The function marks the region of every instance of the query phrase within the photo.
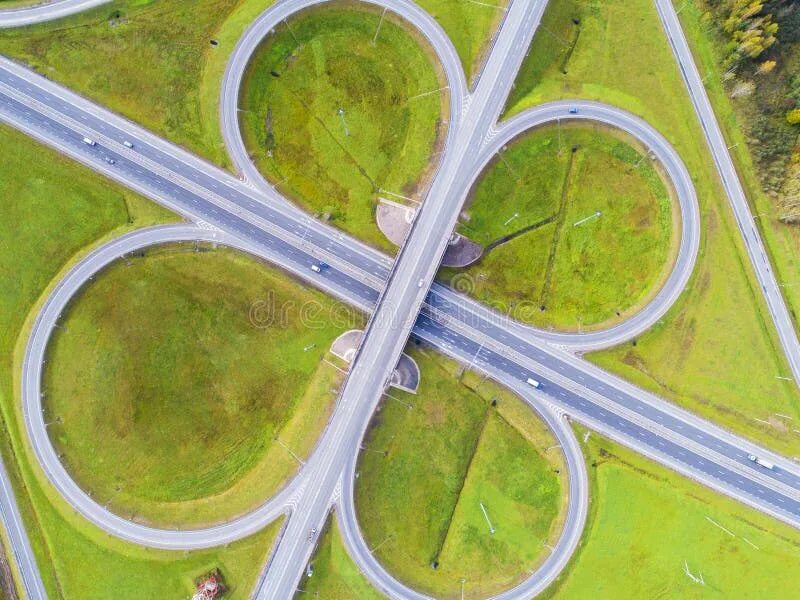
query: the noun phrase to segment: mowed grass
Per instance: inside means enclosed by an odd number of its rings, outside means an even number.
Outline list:
[[[558,0],[551,2],[524,66],[508,109],[511,114],[532,104],[558,98],[579,97],[609,102],[642,116],[671,141],[690,171],[700,202],[702,235],[697,266],[687,289],[661,323],[631,344],[591,356],[598,364],[733,430],[792,456],[800,453],[800,436],[782,424],[774,412],[800,419],[800,400],[795,384],[778,378],[787,375],[787,365],[729,207],[720,185],[700,128],[654,7],[650,0],[610,0],[601,4]],[[578,34],[572,18],[580,19],[580,32],[571,55],[567,44]],[[755,420],[776,421],[774,426]]]
[[[47,527],[46,535],[51,548],[56,548],[58,552],[51,556],[56,567],[58,596],[53,590],[50,597],[74,598],[100,600],[117,597],[135,600],[149,600],[155,598],[190,598],[195,591],[194,580],[216,569],[221,570],[230,591],[225,595],[225,600],[248,600],[280,530],[282,524],[280,520],[269,525],[256,534],[223,547],[194,551],[162,551],[124,545],[116,540],[101,542],[83,535],[59,519],[48,519],[41,520],[42,527]]]
[[[98,276],[71,306],[50,346],[45,382],[47,417],[53,442],[78,482],[118,513],[162,525],[183,526],[222,521],[254,507],[272,494],[299,466],[291,451],[302,456],[312,447],[332,408],[340,372],[321,360],[334,338],[344,329],[319,320],[312,327],[304,318],[304,308],[314,304],[323,315],[332,314],[333,302],[274,269],[244,255],[225,250],[206,251],[188,244],[149,250],[146,255],[114,264]]]
[[[0,432],[0,447],[49,597],[105,599],[111,594],[133,599],[190,596],[193,578],[219,566],[232,589],[231,598],[246,599],[278,531],[279,523],[230,546],[194,552],[155,551],[119,541],[96,529],[74,513],[49,485],[42,484],[43,476],[33,464],[21,417],[15,380],[19,372],[30,322],[27,318],[50,283],[76,255],[110,235],[146,225],[174,220],[175,216],[126,191],[6,127],[0,125],[0,140],[5,149],[0,182],[0,284],[0,403],[4,425]]]
[[[461,60],[468,82],[472,82],[475,76],[479,74],[479,70],[503,17],[507,2],[503,1],[496,3],[478,3],[467,0],[419,0],[418,4],[439,22],[453,44]]]
[[[345,547],[336,519],[332,515],[320,537],[311,560],[314,572],[310,578],[302,577],[295,598],[318,597],[330,600],[377,600],[384,597],[374,589],[349,556]]]
[[[439,276],[463,289],[467,275],[468,289],[476,298],[515,318],[539,326],[570,330],[607,326],[632,314],[654,296],[671,269],[679,237],[679,217],[664,184],[653,165],[621,137],[605,131],[582,126],[539,129],[515,141],[486,171],[473,191],[458,231],[484,246],[532,226],[537,227],[489,250],[479,262],[466,269],[444,269]]]
[[[117,0],[97,9],[53,22],[0,32],[0,52],[23,60],[36,69],[223,166],[230,165],[219,128],[219,98],[223,74],[231,51],[249,24],[274,2],[270,0],[188,0],[177,2],[142,0]],[[423,0],[420,4],[440,23],[450,37],[468,74],[474,74],[502,16],[502,10],[462,0]],[[16,6],[16,0],[0,0],[0,4]],[[120,16],[111,28],[109,17]],[[211,38],[218,42],[217,46],[210,45]]]
[[[265,8],[264,2],[233,0],[184,0],[177,2],[142,0],[123,0],[109,3],[87,12],[44,24],[0,32],[0,53],[21,59],[38,71],[165,136],[219,163],[225,164],[227,159],[219,130],[218,112],[208,112],[208,105],[201,100],[200,86],[206,69],[221,55],[228,56],[238,35],[213,48],[210,43],[229,16],[245,8],[243,4],[257,4],[260,11]],[[221,71],[217,78],[215,103],[219,100]]]
[[[545,453],[545,448],[555,444],[551,434],[521,401],[498,387],[469,372],[458,379],[457,365],[429,351],[416,351],[412,354],[419,362],[422,378],[418,396],[401,394],[395,397],[413,404],[412,410],[396,400],[386,399],[374,419],[359,460],[356,499],[360,525],[370,548],[387,569],[408,585],[437,597],[456,597],[460,592],[462,577],[467,579],[466,589],[477,597],[499,591],[522,579],[543,559],[544,543],[558,536],[566,483],[559,453]],[[481,509],[482,502],[496,531],[492,536]],[[497,407],[490,406],[493,398],[498,398]]]
[[[589,519],[579,549],[558,581],[543,594],[542,598],[599,598],[603,599],[650,598],[792,598],[800,570],[800,536],[796,530],[695,483],[607,440],[592,435],[584,446],[592,484],[592,500]],[[685,564],[695,577],[702,575],[705,585],[693,582],[684,572]]]
[[[393,249],[377,228],[374,215],[378,197],[417,196],[432,163],[431,156],[446,128],[442,121],[447,91],[436,92],[445,85],[433,61],[431,51],[400,22],[378,10],[324,7],[295,17],[264,41],[249,65],[240,98],[242,131],[248,148],[261,172],[306,210],[378,247]]]

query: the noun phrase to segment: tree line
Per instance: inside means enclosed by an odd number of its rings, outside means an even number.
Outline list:
[[[800,224],[800,146],[797,139],[800,134],[800,31],[800,3],[796,0],[705,0],[706,11],[702,19],[714,25],[724,44],[723,77],[727,90],[739,112],[744,113],[748,147],[756,163],[762,189],[777,201],[779,218],[785,223]]]

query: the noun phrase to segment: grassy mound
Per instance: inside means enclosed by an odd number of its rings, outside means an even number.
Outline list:
[[[411,197],[416,196],[443,128],[441,122],[445,91],[436,92],[445,85],[433,64],[431,54],[399,21],[375,11],[324,7],[296,16],[263,43],[250,63],[240,98],[242,130],[249,150],[260,169],[278,188],[309,211],[376,246],[392,248],[379,231],[373,217],[378,196],[397,199],[393,194]]]
[[[338,371],[320,359],[341,328],[319,323],[312,327],[302,319],[301,306],[314,303],[324,310],[333,302],[251,259],[229,251],[199,252],[190,244],[170,246],[110,267],[75,300],[51,346],[46,377],[46,408],[52,438],[70,471],[81,485],[118,512],[161,524],[192,525],[220,520],[241,513],[267,498],[299,465],[291,453],[302,454],[312,446],[336,396],[328,392],[338,378]]]
[[[374,420],[359,461],[356,500],[361,528],[376,556],[393,574],[412,587],[439,597],[458,595],[463,577],[471,595],[484,597],[523,580],[547,552],[544,544],[558,536],[565,497],[563,466],[558,452],[545,453],[546,448],[555,444],[551,433],[520,400],[470,372],[458,378],[456,365],[432,354],[417,352],[422,378],[418,397],[403,395],[402,400],[413,403],[413,410],[389,398]],[[495,533],[490,533],[487,516]]]
[[[601,130],[566,126],[537,130],[512,143],[487,170],[474,192],[458,230],[486,248],[483,259],[466,269],[444,269],[440,277],[515,318],[540,326],[570,330],[608,325],[638,310],[654,295],[671,267],[679,232],[668,191],[650,161],[623,140]]]

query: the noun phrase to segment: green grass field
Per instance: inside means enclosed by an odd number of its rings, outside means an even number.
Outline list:
[[[431,60],[431,51],[424,49],[408,31],[387,15],[383,20],[379,11],[335,8],[323,8],[295,17],[262,44],[248,67],[240,101],[244,139],[259,169],[287,195],[309,212],[372,244],[389,250],[393,248],[376,227],[374,213],[378,197],[394,194],[415,197],[431,165],[430,157],[446,127],[441,122],[446,92],[416,97],[437,90],[445,85]]]
[[[319,597],[328,600],[377,600],[383,597],[370,584],[349,556],[343,542],[337,521],[331,516],[322,533],[311,560],[313,567],[312,577],[301,579],[295,598],[299,600],[305,597]]]
[[[50,598],[105,599],[113,589],[119,597],[146,600],[156,597],[188,597],[192,579],[215,567],[221,567],[233,589],[231,598],[246,599],[277,532],[278,524],[228,547],[195,552],[160,552],[124,543],[94,528],[71,510],[49,485],[42,485],[43,475],[32,462],[22,425],[16,383],[30,323],[27,319],[51,282],[84,249],[111,235],[149,224],[174,220],[174,216],[132,193],[124,191],[82,167],[29,140],[24,136],[0,125],[0,141],[5,149],[0,190],[0,272],[13,275],[0,278],[0,405],[4,426],[0,431],[0,450],[17,494],[20,509]]]
[[[438,597],[455,597],[460,591],[460,578],[467,578],[466,588],[475,596],[501,590],[519,580],[543,558],[545,541],[552,541],[560,529],[565,477],[554,472],[562,467],[560,454],[543,452],[554,443],[550,433],[517,398],[470,372],[458,379],[458,366],[430,351],[414,351],[413,356],[419,361],[422,377],[418,396],[398,395],[400,399],[413,404],[413,410],[389,398],[374,419],[359,461],[356,502],[360,523],[368,544],[388,570],[407,584]],[[482,501],[496,532],[491,536],[480,507]],[[491,398],[498,398],[497,407],[491,407]]]
[[[592,484],[590,516],[579,549],[557,582],[543,594],[543,598],[586,598],[613,599],[656,598],[791,598],[800,569],[800,536],[796,530],[676,474],[616,444],[592,435],[584,447]],[[695,584],[684,572],[684,562],[695,577],[702,575],[706,585]],[[714,522],[731,532],[726,533]]]
[[[418,4],[437,20],[450,38],[461,60],[468,82],[474,79],[496,32],[503,15],[503,10],[507,4],[505,0],[495,3],[491,2],[477,3],[466,0],[419,0]]]
[[[219,126],[219,97],[224,69],[231,51],[249,24],[271,4],[272,0],[186,0],[179,2],[144,0],[116,0],[97,9],[54,22],[0,32],[0,52],[24,61],[39,71],[221,165],[229,165]],[[503,11],[462,0],[423,0],[420,4],[436,18],[451,37],[467,72],[472,72],[495,30]],[[121,17],[110,27],[108,18],[118,13]],[[210,45],[211,38],[219,42],[215,48]],[[16,0],[1,0],[7,4]]]
[[[794,226],[788,226],[778,221],[774,201],[764,193],[759,182],[754,163],[747,144],[741,123],[745,116],[738,113],[736,105],[729,97],[722,83],[722,74],[724,70],[720,65],[727,50],[711,24],[702,20],[702,3],[695,0],[688,0],[679,14],[681,23],[702,75],[717,118],[728,143],[730,152],[752,207],[753,214],[758,216],[755,221],[764,241],[778,280],[786,284],[781,290],[795,322],[800,311],[800,261],[800,229]]]
[[[466,274],[472,296],[519,320],[539,326],[570,330],[607,326],[634,313],[655,295],[672,266],[679,235],[679,217],[665,186],[652,164],[618,135],[598,129],[565,127],[539,129],[514,142],[487,170],[473,192],[458,231],[489,249],[478,263],[466,269],[444,269],[439,278],[463,288]],[[495,247],[491,244],[517,233],[521,234]]]
[[[248,21],[265,8],[265,1],[219,0],[187,0],[179,2],[164,2],[148,0],[118,0],[93,10],[61,20],[0,33],[0,52],[23,60],[40,72],[137,121],[172,140],[219,163],[226,164],[227,160],[220,133],[218,111],[207,101],[203,101],[200,89],[207,69],[213,69],[215,93],[213,103],[218,103],[222,72],[214,63],[228,56],[244,27],[236,18],[239,11],[249,10]],[[233,20],[234,35],[228,33],[224,39],[217,34],[228,18]],[[216,48],[209,43],[212,38],[221,41]]]
[[[606,101],[639,114],[668,138],[684,160],[694,181],[699,198],[703,232],[697,266],[687,290],[660,324],[631,344],[591,356],[598,364],[721,424],[787,454],[800,454],[800,436],[784,426],[767,425],[756,420],[776,421],[775,412],[800,419],[800,399],[795,384],[776,378],[787,374],[787,366],[727,202],[718,181],[698,123],[654,7],[650,0],[612,0],[599,4],[554,0],[545,12],[542,29],[536,37],[507,111],[512,114],[531,104],[557,98],[581,97]],[[580,20],[580,34],[571,19]],[[577,39],[571,54],[568,42]]]
[[[46,411],[51,438],[77,482],[120,514],[167,526],[192,526],[225,520],[253,508],[271,495],[298,467],[297,461],[275,438],[301,456],[310,450],[330,414],[340,373],[321,359],[342,328],[325,323],[313,328],[303,321],[303,307],[313,304],[329,315],[334,302],[251,258],[232,252],[188,245],[163,247],[107,268],[73,303],[51,345],[45,379]]]

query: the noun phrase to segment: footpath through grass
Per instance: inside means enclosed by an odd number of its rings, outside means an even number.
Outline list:
[[[398,394],[399,401],[387,398],[374,419],[359,460],[356,501],[361,528],[376,557],[397,577],[414,588],[439,597],[455,597],[460,593],[462,577],[466,579],[465,589],[475,596],[484,596],[504,589],[523,579],[544,557],[545,543],[554,541],[561,528],[567,483],[560,453],[544,451],[555,443],[550,432],[517,397],[469,372],[458,378],[459,366],[428,350],[417,350],[412,354],[419,363],[422,377],[418,396]],[[492,535],[480,505],[485,509],[495,531]],[[413,403],[411,411],[402,402]]]
[[[718,494],[609,441],[592,434],[584,449],[592,483],[590,516],[577,552],[558,581],[543,594],[543,598],[591,598],[606,599],[661,598],[792,598],[800,571],[800,534],[794,529]],[[696,583],[684,573],[686,566],[694,577],[703,577],[704,585]]]
[[[430,159],[447,127],[441,122],[447,96],[444,81],[434,65],[432,51],[392,16],[370,9],[320,7],[294,17],[263,42],[248,67],[240,99],[242,129],[247,147],[260,170],[286,194],[309,212],[374,245],[390,250],[394,249],[377,228],[374,215],[378,198],[419,197],[434,162]]]
[[[295,598],[299,600],[305,597],[319,597],[328,600],[377,600],[384,597],[374,589],[349,556],[343,542],[337,521],[332,514],[320,536],[311,563],[314,572],[310,578],[302,577]]]
[[[299,466],[292,452],[303,457],[313,446],[332,409],[340,372],[321,360],[335,337],[346,329],[323,318],[333,314],[334,301],[258,261],[233,251],[186,244],[153,249],[110,266],[87,287],[71,306],[50,346],[45,382],[46,412],[51,439],[78,483],[119,514],[167,526],[194,526],[223,521],[252,509],[274,493]],[[304,317],[312,304],[321,316],[311,325]]]
[[[638,114],[664,134],[680,154],[693,179],[700,201],[702,236],[697,266],[687,289],[661,323],[633,343],[591,356],[598,364],[731,429],[789,455],[800,455],[800,436],[781,423],[775,412],[800,420],[800,399],[795,384],[778,378],[787,375],[787,366],[729,207],[719,182],[699,124],[651,0],[614,0],[590,4],[568,0],[553,0],[549,5],[508,107],[510,114],[535,103],[558,98],[581,97],[609,102]],[[775,427],[756,421],[776,421]]]
[[[440,277],[504,313],[537,326],[571,330],[607,326],[633,314],[655,295],[671,269],[679,240],[679,217],[666,188],[652,164],[620,135],[597,128],[565,127],[538,129],[517,140],[490,165],[476,186],[457,230],[487,248],[482,260],[466,269],[443,269]]]
[[[0,431],[0,449],[16,492],[19,505],[50,598],[104,599],[114,594],[120,597],[144,600],[159,597],[184,597],[190,595],[193,578],[219,566],[233,589],[230,598],[246,599],[277,532],[278,523],[249,538],[225,547],[195,552],[153,551],[122,542],[96,529],[74,513],[48,484],[42,485],[43,475],[32,464],[21,418],[15,379],[19,372],[32,310],[52,281],[76,255],[99,240],[138,227],[176,218],[140,197],[119,188],[79,166],[2,125],[0,139],[5,149],[0,181],[0,272],[8,275],[0,279],[0,408],[5,426]]]

